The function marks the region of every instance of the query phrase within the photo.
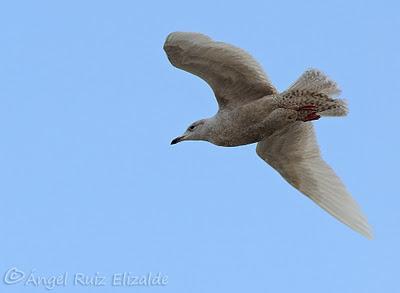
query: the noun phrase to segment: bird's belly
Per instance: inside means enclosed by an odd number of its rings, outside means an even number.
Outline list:
[[[275,107],[270,101],[271,98],[267,97],[245,105],[232,111],[218,114],[217,128],[215,134],[213,143],[220,146],[237,146],[255,143],[263,139],[263,135],[262,128],[263,122],[269,115],[273,111]]]
[[[259,131],[255,131],[253,125],[245,125],[231,125],[222,128],[218,131],[218,135],[214,136],[214,140],[213,143],[219,146],[231,147],[250,144],[260,141],[262,137]]]

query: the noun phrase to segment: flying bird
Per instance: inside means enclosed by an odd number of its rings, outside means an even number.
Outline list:
[[[182,135],[172,140],[171,144],[189,140],[197,140],[206,141],[219,146],[231,147],[257,143],[256,152],[258,156],[280,173],[286,181],[346,225],[368,238],[372,238],[372,232],[365,217],[356,202],[349,194],[341,180],[322,158],[318,147],[312,122],[324,116],[347,116],[348,110],[345,100],[336,98],[341,94],[337,84],[320,71],[315,69],[306,70],[286,91],[279,93],[272,84],[260,65],[247,53],[241,49],[226,43],[214,41],[204,34],[188,32],[175,32],[168,35],[164,45],[164,50],[173,66],[199,76],[211,86],[219,107],[217,113],[212,117],[199,120],[191,124]]]

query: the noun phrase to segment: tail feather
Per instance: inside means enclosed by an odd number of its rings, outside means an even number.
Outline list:
[[[290,86],[289,89],[281,94],[281,104],[291,107],[295,106],[300,107],[311,105],[316,106],[316,113],[322,116],[345,116],[348,112],[347,104],[346,100],[335,98],[340,95],[341,91],[336,83],[319,70],[313,69],[309,69],[301,75],[299,79]]]
[[[309,69],[302,74],[298,80],[289,87],[288,91],[294,91],[299,90],[308,91],[316,93],[324,94],[332,98],[338,97],[340,95],[341,91],[336,82],[332,80],[319,70],[315,69]]]

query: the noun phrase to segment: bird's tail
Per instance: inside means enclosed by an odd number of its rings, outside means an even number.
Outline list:
[[[297,81],[292,84],[289,89],[279,95],[279,105],[285,108],[309,109],[313,106],[314,113],[320,116],[346,116],[348,112],[347,104],[345,100],[336,98],[341,92],[336,83],[333,81],[320,71],[315,69],[311,69],[304,72]]]

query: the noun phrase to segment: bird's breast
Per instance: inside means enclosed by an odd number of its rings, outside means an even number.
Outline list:
[[[255,143],[261,140],[263,136],[263,134],[258,127],[271,112],[271,108],[253,107],[253,105],[246,105],[244,106],[233,110],[220,113],[216,116],[215,126],[213,130],[212,139],[212,143],[221,146],[237,146]]]

